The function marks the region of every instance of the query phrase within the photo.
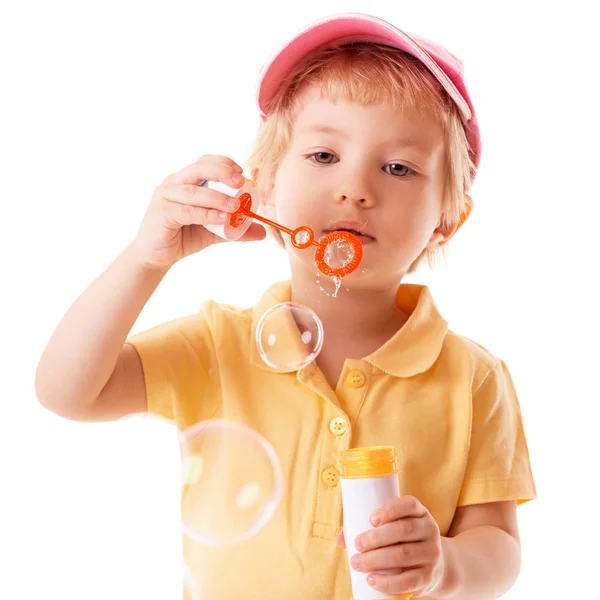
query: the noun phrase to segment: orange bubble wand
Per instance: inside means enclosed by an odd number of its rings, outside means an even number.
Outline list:
[[[239,227],[248,216],[290,235],[292,245],[299,249],[305,249],[311,246],[316,246],[315,257],[315,262],[320,271],[327,276],[341,278],[351,273],[357,268],[361,261],[363,253],[363,248],[359,239],[351,233],[344,231],[334,231],[325,236],[319,241],[315,241],[314,232],[310,227],[304,226],[292,230],[251,211],[252,201],[251,195],[246,192],[239,196],[240,207],[231,215],[230,223],[231,227]],[[332,243],[348,243],[352,250],[350,258],[340,267],[332,267],[325,260],[326,251]]]

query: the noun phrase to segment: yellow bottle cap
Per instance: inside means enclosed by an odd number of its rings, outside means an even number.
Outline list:
[[[347,478],[361,478],[394,474],[398,472],[396,460],[396,454],[393,446],[374,446],[370,447],[355,448],[342,451],[339,471],[342,477]]]

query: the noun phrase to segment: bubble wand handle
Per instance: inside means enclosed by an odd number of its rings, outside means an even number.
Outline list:
[[[288,234],[291,236],[294,232],[292,230],[269,219],[255,213],[250,210],[244,210],[243,214],[247,216],[258,220],[265,224],[272,226],[279,230]]]
[[[315,241],[313,229],[305,226],[292,230],[271,220],[261,216],[251,211],[252,201],[250,194],[246,192],[239,196],[239,208],[231,215],[230,224],[234,228],[240,226],[248,216],[262,222],[290,235],[292,245],[299,249],[305,249],[312,245],[316,247],[315,262],[320,271],[328,276],[341,278],[353,272],[359,265],[363,255],[363,249],[360,240],[351,233],[344,231],[333,231],[319,241]],[[327,262],[326,255],[329,248],[333,243],[344,243],[349,245],[352,250],[350,259],[339,267],[333,267]]]
[[[248,209],[242,209],[241,213],[246,216],[253,218],[263,223],[271,226],[289,235],[294,239],[294,236],[297,234],[298,230],[292,230],[267,218],[260,215]],[[320,243],[314,240],[314,235],[311,230],[309,246],[311,245],[318,247]],[[308,232],[309,228],[307,227],[303,227],[299,230]]]
[[[242,223],[245,217],[250,217],[290,235],[293,245],[302,249],[311,245],[318,247],[319,243],[314,240],[314,232],[309,227],[302,227],[295,230],[290,229],[250,210],[251,202],[250,194],[244,193],[239,198],[240,206],[232,215],[230,221],[231,226],[236,227]],[[305,232],[308,237],[304,243],[299,243],[296,239],[299,232]]]

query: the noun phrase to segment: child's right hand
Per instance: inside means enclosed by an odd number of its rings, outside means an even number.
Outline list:
[[[167,176],[154,192],[133,244],[140,259],[146,267],[160,269],[167,269],[184,257],[202,250],[215,243],[226,241],[205,228],[203,224],[225,224],[239,205],[238,201],[223,193],[201,186],[205,180],[219,181],[233,188],[241,188],[244,183],[241,167],[228,157],[215,155],[205,155],[196,162],[171,175]],[[252,241],[264,239],[266,232],[262,226],[253,223],[239,241]]]

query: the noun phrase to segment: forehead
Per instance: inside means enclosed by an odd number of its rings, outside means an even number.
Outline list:
[[[326,96],[318,85],[312,85],[298,94],[292,128],[292,137],[296,139],[319,136],[331,136],[343,139],[356,139],[374,141],[378,143],[401,140],[405,145],[420,146],[423,150],[432,152],[443,146],[444,134],[442,126],[438,119],[427,110],[395,105],[390,102],[363,104],[348,101],[340,98],[334,99]]]

